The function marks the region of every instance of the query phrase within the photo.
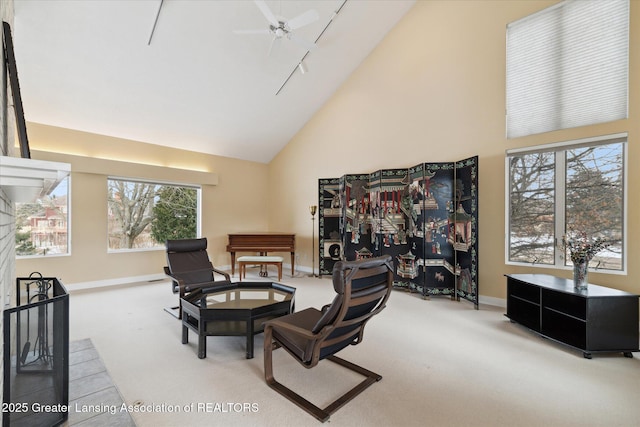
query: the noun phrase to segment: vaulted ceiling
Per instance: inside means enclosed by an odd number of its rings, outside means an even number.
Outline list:
[[[252,1],[158,0],[55,0],[15,0],[14,44],[26,120],[33,122],[217,155],[267,163],[278,153],[331,96],[411,7],[415,1],[389,0]],[[239,34],[236,30],[267,30],[274,16],[277,22],[291,22],[291,27],[307,24],[293,30],[291,39],[285,36],[272,46],[273,34]],[[303,74],[297,66],[302,59],[308,71]],[[316,47],[308,51],[306,45],[317,40]]]

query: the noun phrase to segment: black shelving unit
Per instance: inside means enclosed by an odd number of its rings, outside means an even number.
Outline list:
[[[590,359],[595,352],[621,352],[627,357],[633,357],[632,352],[639,351],[639,296],[631,293],[596,285],[589,284],[587,290],[576,290],[571,280],[540,274],[507,274],[507,317],[513,322],[518,323],[543,336],[582,351],[584,357]]]

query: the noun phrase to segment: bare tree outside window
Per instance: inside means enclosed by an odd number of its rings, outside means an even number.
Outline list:
[[[565,211],[566,231],[572,230],[584,232],[593,238],[601,237],[611,244],[606,250],[598,253],[591,261],[592,266],[603,269],[622,270],[623,210],[623,144],[610,144],[608,145],[568,150],[566,154],[566,184]],[[572,261],[565,255],[565,265],[570,265]]]
[[[563,266],[572,264],[558,244],[564,235],[576,231],[583,232],[592,238],[604,238],[611,246],[598,254],[590,263],[590,267],[605,270],[622,270],[624,250],[624,152],[625,141],[606,141],[598,145],[594,144],[567,148],[537,149],[527,152],[508,155],[508,258],[508,262]]]
[[[108,246],[110,250],[145,249],[163,247],[166,239],[193,238],[197,237],[198,211],[198,188],[194,187],[164,184],[149,182],[118,179],[108,179]]]
[[[533,153],[510,158],[509,178],[510,194],[510,246],[509,261],[545,264],[554,264],[555,186],[555,153]]]

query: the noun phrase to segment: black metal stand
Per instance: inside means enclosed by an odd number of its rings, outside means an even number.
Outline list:
[[[315,273],[315,249],[316,251],[315,244],[315,215],[317,210],[317,206],[313,205],[312,204],[309,208],[312,216],[311,221],[312,219],[312,253],[311,251],[312,259],[312,273],[311,271],[310,277],[318,277]]]

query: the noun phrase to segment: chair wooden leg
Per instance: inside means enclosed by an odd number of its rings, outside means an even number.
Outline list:
[[[358,373],[366,377],[364,380],[323,409],[317,406],[287,387],[276,381],[273,374],[273,364],[272,353],[274,349],[278,347],[272,340],[272,328],[266,326],[264,333],[265,338],[264,347],[264,360],[265,380],[270,387],[322,422],[327,421],[331,415],[362,392],[371,385],[380,380],[382,376],[338,357],[330,355],[327,359],[346,368]]]
[[[330,414],[310,402],[280,383],[275,380],[273,373],[273,362],[272,353],[274,349],[278,347],[272,340],[272,328],[266,325],[264,332],[264,362],[265,380],[270,387],[313,416],[320,421],[324,422],[329,419]]]
[[[179,292],[179,296],[178,315],[178,319],[182,320],[182,299],[185,295],[185,292],[183,288],[180,288]]]
[[[272,357],[273,346],[272,337],[272,328],[266,325],[263,332],[264,336],[264,364],[265,378],[266,382],[270,385],[274,380],[273,374]]]
[[[330,417],[331,413],[320,408],[315,405],[290,389],[274,380],[268,385],[273,389],[288,399],[302,409],[323,423],[327,421]]]
[[[170,307],[165,307],[164,310],[168,313],[173,316],[177,319],[180,319],[180,311],[181,311],[179,306],[174,306]]]
[[[364,380],[325,408],[325,410],[331,414],[339,409],[371,385],[376,382],[382,379],[382,376],[378,374],[336,356],[329,356],[327,359],[346,368],[365,376]]]

